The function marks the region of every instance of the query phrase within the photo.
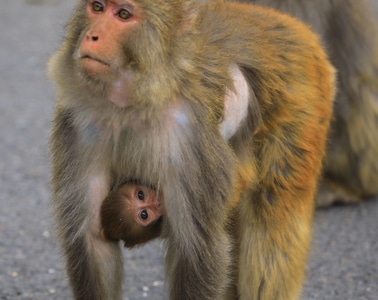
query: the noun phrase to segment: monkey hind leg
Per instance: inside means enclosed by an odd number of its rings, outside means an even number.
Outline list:
[[[361,198],[355,192],[343,185],[326,178],[320,183],[317,196],[316,197],[316,207],[326,207],[330,206],[334,204],[356,204],[361,202]]]
[[[359,84],[358,91],[351,99],[352,105],[348,117],[343,116],[339,116],[335,124],[334,132],[332,136],[325,167],[324,166],[325,174],[324,180],[320,185],[317,201],[317,206],[326,206],[335,203],[357,203],[365,198],[369,198],[378,195],[378,85],[374,91],[373,84]]]
[[[243,203],[240,210],[240,250],[239,263],[238,292],[240,300],[289,300],[299,299],[304,278],[311,233],[311,225],[313,205],[311,200],[304,206],[297,202],[297,207],[289,207],[282,203],[269,204],[266,200],[264,204],[262,199],[254,199],[253,205],[250,200]]]
[[[350,156],[354,167],[355,167],[358,180],[352,180],[355,178],[355,174],[351,174],[351,180],[358,183],[357,190],[362,197],[369,197],[378,195],[378,86],[377,82],[378,78],[377,76],[368,84],[360,84],[358,95],[359,102],[356,108],[352,107],[354,110],[347,125],[349,137],[351,152]]]

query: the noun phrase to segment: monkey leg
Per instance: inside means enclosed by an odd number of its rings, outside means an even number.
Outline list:
[[[207,180],[203,180],[204,177],[198,177],[197,183],[195,178],[190,182],[186,180],[179,183],[170,181],[171,188],[165,189],[165,195],[167,213],[167,222],[173,222],[162,231],[167,232],[166,274],[169,299],[173,300],[178,299],[182,300],[201,299],[223,299],[229,283],[229,271],[231,260],[230,250],[231,248],[229,235],[226,231],[225,226],[227,215],[227,205],[222,201],[223,196],[218,195],[228,192],[220,188],[216,190],[208,189],[213,198],[204,198],[201,194],[196,197],[190,197],[197,193],[192,187],[193,181],[195,186],[204,185],[213,179],[222,180],[211,175]],[[187,195],[181,194],[184,185],[190,190]],[[191,214],[180,214],[184,209],[189,210]],[[192,174],[189,165],[186,169],[188,174]],[[205,188],[199,188],[198,191],[205,191]],[[175,202],[180,202],[178,207]],[[197,198],[201,201],[196,203]],[[187,160],[191,162],[196,160]],[[171,199],[176,200],[174,203]]]
[[[360,83],[354,88],[359,90],[351,96],[351,106],[348,116],[339,115],[337,107],[335,108],[336,117],[331,138],[331,142],[328,151],[328,156],[326,160],[324,181],[320,186],[319,193],[317,197],[317,205],[322,206],[329,205],[336,202],[349,203],[355,203],[367,198],[378,195],[378,94],[378,86],[374,88],[374,81],[372,78],[370,82]]]
[[[103,176],[95,176],[87,180],[83,180],[86,184],[77,189],[67,184],[62,190],[57,189],[53,194],[53,202],[58,205],[56,207],[57,225],[66,261],[66,267],[70,283],[73,293],[74,299],[87,300],[113,300],[121,299],[122,291],[123,265],[121,249],[118,243],[103,240],[101,236],[100,216],[99,208],[103,199],[108,192],[107,181]]]
[[[118,243],[102,241],[99,237],[86,234],[85,236],[76,238],[73,242],[65,241],[66,245],[65,251],[66,263],[66,267],[73,292],[74,299],[86,300],[105,299],[109,300],[114,299],[121,299],[123,268],[123,264],[121,252]]]
[[[166,269],[167,285],[170,295],[169,299],[180,299],[184,300],[188,299],[223,299],[229,279],[230,253],[229,254],[230,246],[229,241],[226,233],[221,231],[213,232],[217,234],[207,240],[207,245],[203,244],[201,248],[196,251],[194,256],[191,251],[185,251],[185,249],[180,249],[175,241],[169,240],[167,244],[166,265]]]
[[[52,201],[55,212],[57,232],[65,258],[67,272],[72,289],[74,299],[87,300],[116,300],[121,299],[123,271],[122,256],[118,243],[104,241],[101,237],[100,207],[103,200],[109,192],[109,179],[103,173],[97,172],[89,176],[84,167],[90,165],[90,160],[75,157],[75,148],[69,148],[70,142],[75,137],[75,133],[70,126],[63,127],[71,122],[64,113],[56,115],[56,134],[52,140],[53,160]]]
[[[312,201],[304,202],[298,199],[298,203],[291,203],[278,202],[271,204],[260,195],[253,196],[243,200],[240,207],[240,250],[239,263],[238,292],[240,300],[283,300],[299,298],[304,277],[311,232],[312,208]]]
[[[354,120],[351,120],[349,127],[351,146],[354,156],[357,161],[355,164],[358,164],[357,170],[358,178],[358,190],[362,197],[370,197],[378,194],[378,95],[374,103],[370,103],[371,105],[365,108],[361,114],[354,116]],[[352,182],[356,174],[350,174],[350,179]]]
[[[350,156],[355,173],[349,174],[349,181],[353,181],[356,188],[362,197],[368,197],[378,195],[378,91],[377,76],[366,83],[360,83],[358,87],[358,95],[355,97],[360,100],[356,108],[352,107],[353,112],[347,125],[350,143]],[[355,181],[355,175],[359,177]]]
[[[348,204],[359,203],[361,200],[359,196],[352,190],[347,188],[347,186],[341,184],[333,181],[327,178],[323,178],[323,179],[319,185],[318,193],[316,197],[316,203],[317,207],[326,207],[331,205],[335,203],[343,203]]]

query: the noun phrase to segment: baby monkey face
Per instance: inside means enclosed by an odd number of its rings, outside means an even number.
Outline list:
[[[129,212],[136,223],[143,226],[147,226],[155,222],[162,214],[162,208],[160,198],[158,194],[155,190],[148,188],[144,186],[132,184],[126,184],[120,188],[120,195],[123,199],[126,206]]]

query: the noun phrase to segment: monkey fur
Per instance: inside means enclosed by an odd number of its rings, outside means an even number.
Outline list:
[[[290,14],[310,24],[314,30],[320,34],[325,44],[333,64],[338,67],[339,75],[338,93],[336,97],[334,118],[331,128],[331,140],[328,147],[329,157],[325,160],[326,165],[320,191],[316,198],[318,206],[325,206],[337,202],[357,202],[378,194],[378,169],[376,157],[378,157],[378,124],[376,120],[378,113],[376,106],[378,91],[377,84],[378,80],[374,69],[378,69],[377,53],[378,45],[378,39],[374,33],[378,26],[376,19],[378,8],[378,1],[366,0],[357,2],[345,0],[332,2],[328,0],[321,2],[316,1],[284,0],[243,0],[239,2],[249,2],[268,6]]]
[[[247,0],[241,2],[248,2],[268,6],[290,14],[309,24],[321,37],[332,63],[336,67],[338,75],[338,91],[335,99],[334,110],[334,116],[331,124],[330,137],[324,168],[324,175],[316,201],[319,206],[325,206],[337,202],[356,202],[378,195],[378,34],[378,0],[338,0],[334,1],[326,0],[319,1],[305,0]]]
[[[117,242],[120,240],[124,240],[124,246],[128,248],[143,244],[161,235],[162,223],[162,202],[160,198],[153,189],[130,183],[127,183],[120,186],[117,190],[110,193],[101,205],[101,213],[102,235],[104,239]],[[143,194],[139,198],[139,193]],[[142,212],[146,215],[142,217]]]
[[[59,238],[66,260],[66,269],[75,299],[122,299],[123,262],[119,244],[105,241],[101,236],[101,205],[110,192],[132,178],[153,185],[164,199],[164,215],[162,230],[166,248],[165,270],[169,299],[191,300],[196,299],[284,300],[300,298],[311,234],[314,198],[324,156],[334,94],[335,73],[315,34],[307,26],[292,18],[269,9],[239,3],[201,2],[194,0],[80,0],[67,27],[67,33],[62,45],[49,62],[49,73],[57,88],[57,103],[51,139],[52,163],[52,196]]]

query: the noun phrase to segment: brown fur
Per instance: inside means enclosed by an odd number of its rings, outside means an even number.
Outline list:
[[[331,61],[338,70],[338,92],[336,98],[334,110],[334,119],[331,126],[331,136],[324,171],[324,177],[317,200],[318,205],[323,206],[338,202],[356,202],[378,195],[378,49],[378,2],[374,0],[338,0],[334,1],[326,0],[315,1],[309,0],[247,0],[247,1],[272,7],[291,14],[310,24],[314,30],[320,34],[325,45]]]
[[[115,16],[102,14],[87,13],[86,1],[80,1],[68,26],[66,39],[49,64],[49,72],[56,84],[58,100],[51,141],[53,160],[52,198],[55,208],[58,231],[67,262],[67,270],[75,299],[121,299],[122,266],[119,248],[113,243],[104,242],[101,236],[100,210],[103,199],[123,182],[134,179],[151,184],[163,195],[165,207],[163,234],[166,239],[166,279],[170,299],[271,299],[282,300],[299,298],[310,240],[314,196],[323,158],[334,93],[334,71],[316,37],[306,26],[291,18],[273,11],[253,6],[215,2],[201,4],[194,0],[135,0],[132,4],[137,18],[121,23]],[[227,95],[243,95],[243,88],[237,89],[240,83],[246,82],[249,96],[246,114],[239,125],[234,125],[232,116],[244,102]],[[78,54],[84,48],[108,63],[108,68]],[[226,141],[219,128],[221,123],[228,129],[237,129]],[[236,230],[230,236],[228,230]]]
[[[137,245],[143,244],[161,235],[162,227],[162,211],[161,214],[149,216],[148,222],[144,225],[136,221],[137,217],[135,210],[135,205],[131,195],[127,188],[133,187],[137,186],[135,184],[127,183],[120,186],[117,190],[110,193],[101,205],[101,221],[102,229],[101,233],[104,240],[115,241],[123,240],[126,248],[131,248]],[[154,190],[145,188],[145,200],[150,207],[154,205],[149,198],[153,197]],[[157,199],[161,203],[161,199]]]

